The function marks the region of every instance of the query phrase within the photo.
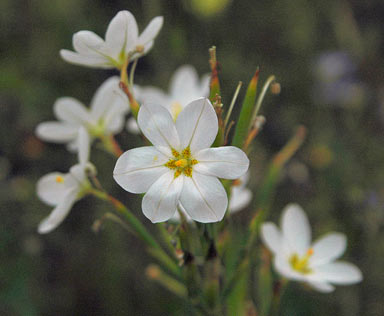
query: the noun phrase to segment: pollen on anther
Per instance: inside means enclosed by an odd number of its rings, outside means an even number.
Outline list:
[[[172,148],[172,154],[175,158],[176,157],[180,156],[179,152]]]
[[[314,252],[313,248],[309,248],[307,251],[307,255],[308,257],[313,255],[314,253]]]
[[[182,152],[182,156],[185,158],[190,158],[191,154],[190,148],[188,147],[186,147]]]
[[[57,176],[55,180],[57,183],[63,183],[64,182],[64,178],[61,176]]]

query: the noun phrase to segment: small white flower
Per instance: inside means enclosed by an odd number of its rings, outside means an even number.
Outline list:
[[[163,24],[163,17],[155,17],[140,35],[138,33],[138,27],[134,16],[128,11],[120,11],[111,21],[107,29],[104,40],[93,32],[89,31],[79,31],[73,35],[73,45],[75,52],[63,49],[60,53],[63,59],[70,63],[97,68],[116,68],[120,69],[128,58],[131,61],[147,53],[152,47],[155,39]]]
[[[119,157],[114,170],[114,178],[121,187],[129,192],[136,193],[146,193],[142,201],[143,214],[153,222],[161,222],[170,219],[174,214],[179,201],[192,220],[203,222],[213,222],[220,221],[224,216],[228,203],[227,194],[218,178],[237,179],[247,171],[249,165],[249,161],[245,153],[238,148],[232,146],[213,148],[209,148],[214,141],[218,131],[218,122],[216,114],[209,100],[201,98],[192,102],[180,113],[175,123],[170,113],[165,107],[151,104],[145,104],[140,108],[138,116],[138,124],[143,133],[154,145],[129,150]]]
[[[111,77],[102,84],[96,92],[91,103],[90,109],[88,109],[79,101],[73,98],[67,97],[59,98],[54,105],[54,114],[60,120],[40,123],[35,130],[37,135],[41,140],[57,143],[68,143],[70,149],[76,149],[77,139],[79,128],[81,126],[85,127],[91,136],[96,137],[112,135],[120,132],[124,126],[124,117],[129,111],[128,99],[119,87],[119,77]]]
[[[175,121],[180,112],[191,102],[201,97],[208,97],[209,93],[209,85],[210,75],[208,74],[203,76],[200,81],[196,69],[190,65],[183,65],[178,68],[172,76],[168,93],[156,87],[149,86],[147,87],[141,87],[137,85],[134,86],[134,91],[135,97],[141,104],[148,103],[154,103],[163,105],[169,110],[172,116]],[[131,132],[138,133],[139,131],[135,118],[130,118],[127,123],[127,129]]]
[[[356,283],[362,281],[362,275],[360,270],[354,265],[350,263],[341,261],[334,261],[338,258],[345,252],[347,240],[344,234],[338,233],[329,233],[315,242],[311,246],[311,229],[306,215],[299,205],[294,204],[290,204],[283,210],[281,226],[280,232],[274,223],[263,223],[261,230],[261,236],[264,243],[274,254],[274,266],[277,271],[286,278],[307,283],[315,289],[322,292],[332,292],[335,287],[331,284],[342,285],[346,285]]]
[[[55,229],[65,219],[75,202],[86,194],[86,192],[90,185],[86,175],[86,170],[95,168],[88,162],[89,154],[89,137],[87,132],[84,127],[80,127],[79,133],[78,144],[79,151],[78,154],[79,163],[70,168],[70,172],[65,174],[57,172],[50,173],[40,178],[37,184],[37,194],[40,199],[47,204],[55,207],[49,216],[42,221],[39,225],[38,230],[39,233],[48,233]]]

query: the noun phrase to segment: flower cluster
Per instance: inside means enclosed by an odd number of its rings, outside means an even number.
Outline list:
[[[219,255],[224,262],[223,252],[232,247],[230,235],[236,231],[228,228],[226,219],[219,225],[203,225],[222,221],[228,209],[232,214],[250,205],[253,195],[247,184],[250,176],[249,161],[250,146],[265,120],[258,112],[267,90],[275,81],[274,75],[268,78],[259,96],[256,92],[259,70],[256,71],[247,89],[237,122],[229,120],[242,84],[240,83],[228,108],[222,105],[215,49],[210,50],[211,75],[200,78],[193,66],[185,65],[177,69],[170,81],[169,91],[165,92],[156,87],[135,85],[133,81],[137,60],[151,49],[163,23],[163,17],[155,17],[140,35],[135,18],[129,11],[121,11],[110,21],[104,40],[91,31],[80,31],[73,35],[73,46],[75,51],[61,50],[61,57],[69,63],[98,68],[114,68],[120,72],[120,76],[107,79],[96,92],[88,108],[76,99],[68,97],[58,98],[53,108],[57,121],[43,122],[37,126],[36,133],[41,139],[50,142],[65,144],[71,152],[77,152],[78,163],[71,167],[68,173],[53,172],[41,178],[37,184],[37,194],[40,199],[54,208],[50,215],[41,222],[38,228],[39,233],[47,233],[53,230],[65,219],[75,202],[87,195],[92,195],[112,204],[120,217],[115,221],[121,224],[123,218],[131,230],[148,245],[151,254],[177,276],[177,281],[168,276],[162,279],[179,295],[188,295],[190,283],[181,271],[186,265],[206,265],[213,268],[199,269],[195,266],[188,270],[192,280],[210,291],[201,291],[201,296],[211,291],[217,291],[213,296],[226,296],[237,284],[237,273],[226,275],[230,269],[220,269],[221,260],[213,260]],[[261,238],[273,255],[274,267],[281,276],[292,280],[301,281],[322,292],[332,292],[335,285],[357,283],[363,279],[360,270],[352,264],[335,260],[343,254],[346,248],[346,236],[332,232],[311,245],[311,231],[305,212],[297,205],[291,204],[283,211],[281,232],[273,223],[262,223],[261,219],[268,215],[270,201],[281,170],[286,162],[300,146],[304,138],[304,128],[301,128],[294,139],[287,144],[273,161],[270,171],[260,189],[263,197],[255,202],[257,211],[247,230],[247,250],[244,258],[229,258],[232,263],[239,262],[240,283],[253,267],[249,267],[261,223]],[[131,211],[103,188],[96,174],[96,168],[90,161],[90,146],[98,140],[100,144],[117,158],[112,177],[122,189],[135,194],[144,194],[141,205],[142,213],[153,223],[169,221],[167,226],[158,225],[168,247],[167,252]],[[139,133],[152,145],[122,151],[114,136],[123,130],[125,125],[130,132]],[[154,278],[160,274],[155,267],[150,275]],[[208,306],[203,305],[198,307],[202,310]],[[192,231],[191,236],[184,236]]]

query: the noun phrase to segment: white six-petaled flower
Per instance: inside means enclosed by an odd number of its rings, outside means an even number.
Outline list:
[[[79,128],[81,126],[85,127],[91,137],[99,137],[111,135],[118,133],[123,129],[125,116],[129,111],[128,101],[126,96],[119,87],[119,77],[111,77],[102,84],[96,92],[92,100],[90,109],[86,108],[81,102],[73,98],[67,97],[59,98],[54,105],[54,114],[60,120],[40,123],[36,129],[36,133],[39,138],[45,141],[60,143],[68,143],[71,150],[76,149],[77,140]]]
[[[38,230],[39,233],[48,233],[53,230],[66,218],[74,203],[84,195],[90,187],[90,184],[87,178],[86,170],[95,170],[93,165],[88,162],[89,156],[89,136],[84,127],[79,127],[78,148],[79,148],[78,155],[79,163],[70,168],[69,173],[64,173],[56,172],[50,173],[40,178],[37,184],[37,194],[40,199],[47,204],[55,207],[49,216],[42,221],[39,225]]]
[[[135,18],[130,12],[125,10],[120,12],[113,18],[108,26],[105,36],[105,41],[93,32],[89,31],[79,31],[73,35],[73,45],[75,52],[63,49],[60,53],[63,59],[70,63],[97,68],[114,68],[121,69],[127,58],[131,61],[147,53],[154,44],[154,40],[163,25],[163,17],[155,17],[149,24],[143,32],[139,35],[138,28]]]
[[[134,84],[133,92],[134,90],[135,97],[141,104],[152,103],[161,104],[169,110],[174,120],[176,120],[180,112],[191,102],[201,97],[208,97],[209,91],[209,85],[210,75],[208,74],[203,76],[200,81],[196,69],[190,65],[183,65],[178,68],[173,75],[170,82],[169,90],[167,93],[157,87],[149,86],[142,87]],[[132,118],[128,120],[127,127],[130,132],[139,132],[137,124],[135,120]]]
[[[175,122],[167,108],[158,105],[146,104],[141,106],[138,116],[138,124],[143,133],[151,142],[154,146],[150,146],[132,149],[126,152],[118,159],[114,171],[114,178],[121,187],[129,192],[136,193],[146,193],[142,201],[143,214],[153,222],[160,222],[169,220],[175,213],[179,202],[193,220],[201,222],[214,222],[222,220],[228,205],[228,199],[224,188],[218,178],[235,179],[240,177],[248,170],[249,160],[243,151],[233,146],[209,148],[213,143],[218,131],[218,119],[213,107],[208,99],[201,98],[192,102],[182,110]]]
[[[315,242],[311,246],[311,229],[306,215],[299,205],[294,204],[290,204],[283,211],[280,232],[274,223],[263,223],[261,230],[261,236],[264,243],[271,251],[274,255],[274,267],[281,275],[289,279],[305,282],[315,289],[322,292],[330,292],[334,290],[333,284],[340,285],[346,285],[356,283],[362,281],[362,275],[360,270],[354,265],[350,263],[342,261],[335,261],[345,252],[347,241],[345,235],[340,233],[329,233]]]

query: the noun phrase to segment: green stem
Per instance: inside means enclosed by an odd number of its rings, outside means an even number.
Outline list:
[[[250,121],[249,129],[251,129],[253,124],[255,121],[266,93],[271,83],[276,79],[274,75],[270,75],[272,76],[269,76],[263,87],[261,92],[256,102],[256,104],[253,112],[252,117]]]
[[[242,86],[242,82],[240,80],[233,96],[232,100],[226,115],[224,123],[224,129],[225,129],[227,125],[231,114],[235,103],[237,99],[239,92]]]
[[[105,192],[92,188],[89,191],[89,193],[102,200],[106,201],[110,203],[115,207],[116,211],[124,217],[130,225],[135,233],[149,246],[158,249],[162,249],[158,243],[154,238],[136,217],[133,213],[118,200],[112,196]]]
[[[138,57],[133,63],[130,70],[129,81],[130,88],[133,89],[134,77],[136,67],[138,62]]]

